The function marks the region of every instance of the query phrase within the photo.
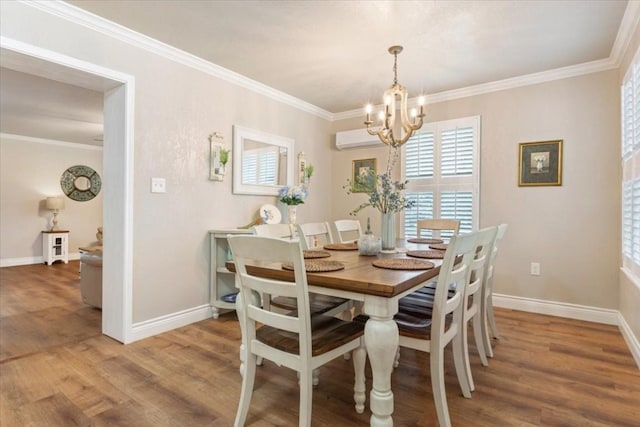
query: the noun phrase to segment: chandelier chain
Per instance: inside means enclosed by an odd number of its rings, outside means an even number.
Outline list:
[[[397,57],[398,53],[396,52],[394,52],[394,67],[393,65],[394,79],[393,84],[396,85],[397,85],[398,81],[397,76]]]

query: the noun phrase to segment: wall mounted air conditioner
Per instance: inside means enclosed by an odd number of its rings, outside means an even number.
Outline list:
[[[352,148],[357,148],[366,146],[383,145],[383,144],[377,136],[369,134],[365,128],[338,132],[336,134],[336,148],[340,150]]]

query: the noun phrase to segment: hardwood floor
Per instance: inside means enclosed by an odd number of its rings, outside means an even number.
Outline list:
[[[79,298],[77,263],[0,268],[0,426],[232,426],[240,389],[238,352],[240,332],[234,312],[223,315],[217,320],[210,319],[125,346],[100,334],[100,311],[84,306]],[[495,357],[483,368],[471,345],[472,367],[476,389],[471,400],[461,396],[449,353],[445,369],[449,405],[453,426],[638,426],[640,422],[640,373],[617,327],[497,308],[496,315],[502,338],[495,342]],[[395,399],[394,424],[401,427],[437,425],[428,372],[428,355],[403,349],[400,367],[392,374]],[[295,373],[267,362],[258,371],[247,426],[297,426],[298,391]],[[351,361],[339,358],[321,370],[320,384],[313,396],[313,426],[369,426],[369,410],[360,415],[354,411]],[[372,380],[368,371],[366,387],[370,390]]]

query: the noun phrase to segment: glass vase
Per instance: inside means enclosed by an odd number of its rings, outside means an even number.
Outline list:
[[[297,205],[288,205],[288,212],[289,224],[294,225],[296,224],[297,218]]]
[[[381,220],[381,229],[382,251],[395,251],[396,239],[395,214],[384,214],[383,212]]]

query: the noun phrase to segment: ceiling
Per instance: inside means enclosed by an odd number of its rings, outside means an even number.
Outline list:
[[[379,103],[382,92],[393,82],[393,57],[386,51],[390,45],[404,45],[404,51],[398,56],[398,81],[407,87],[411,96],[436,94],[557,69],[610,60],[628,1],[605,0],[573,1],[244,1],[143,0],[111,1],[71,0],[70,4],[206,60],[306,102],[331,114],[358,109],[368,102]],[[14,86],[13,80],[6,82],[2,72],[2,94],[23,90],[24,85]],[[2,102],[3,114],[12,107]],[[23,105],[21,112],[27,114]]]

